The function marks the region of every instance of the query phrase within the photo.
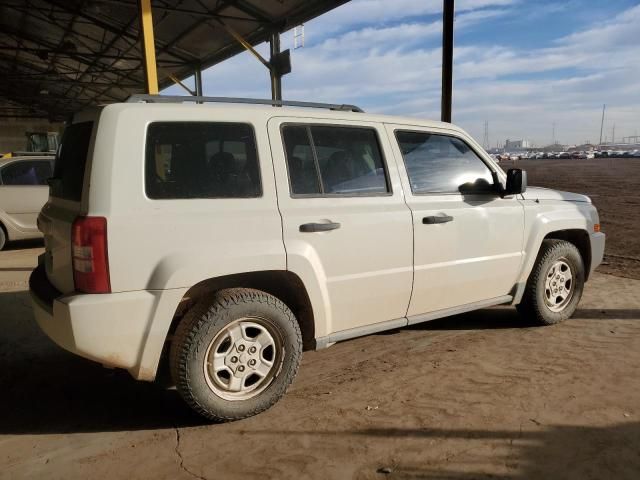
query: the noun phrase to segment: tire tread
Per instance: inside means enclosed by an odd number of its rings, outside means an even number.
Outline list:
[[[547,239],[542,242],[542,245],[539,251],[532,271],[527,281],[525,292],[521,301],[516,307],[520,314],[529,319],[543,325],[551,325],[563,320],[550,320],[548,313],[542,309],[546,307],[536,299],[540,276],[546,274],[543,270],[542,266],[551,258],[557,256],[559,250],[568,249],[577,254],[581,260],[580,254],[575,245],[567,241],[556,239]],[[582,291],[582,286],[578,294],[581,295]],[[584,264],[581,268],[584,269]]]
[[[193,306],[185,315],[175,332],[170,351],[170,361],[171,375],[178,391],[189,406],[201,415],[211,420],[219,422],[226,422],[243,419],[257,414],[267,409],[277,402],[286,392],[297,372],[302,349],[302,338],[297,320],[291,311],[284,302],[265,292],[253,289],[243,288],[233,288],[219,291],[215,295],[213,302],[202,301]],[[258,403],[254,408],[241,415],[228,416],[213,412],[199,402],[191,387],[189,375],[190,371],[187,364],[192,345],[197,342],[199,332],[206,328],[218,319],[222,318],[231,306],[248,302],[255,302],[267,304],[275,307],[283,313],[286,319],[298,333],[294,338],[286,341],[294,341],[293,353],[296,357],[294,363],[295,367],[287,372],[281,372],[289,377],[280,390],[263,401]]]

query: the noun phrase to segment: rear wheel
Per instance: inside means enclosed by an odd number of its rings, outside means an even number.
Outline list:
[[[264,292],[251,289],[230,289],[218,292],[212,301],[198,304],[187,313],[177,328],[171,348],[170,356],[172,377],[180,394],[191,407],[203,416],[216,421],[228,421],[241,419],[262,412],[277,402],[286,391],[296,375],[302,352],[302,336],[294,315],[286,305],[275,297]]]
[[[548,239],[544,240],[532,271],[527,283],[522,301],[517,307],[519,312],[525,317],[542,325],[556,324],[569,318],[573,315],[581,298],[584,286],[584,264],[581,256],[575,245],[563,240]]]
[[[6,234],[2,225],[0,223],[0,252],[5,247],[7,239]]]

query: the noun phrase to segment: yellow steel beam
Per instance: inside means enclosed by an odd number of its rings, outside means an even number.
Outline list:
[[[156,60],[153,23],[152,17],[151,0],[138,0],[139,13],[142,35],[142,48],[144,60],[144,67],[146,83],[146,89],[148,94],[159,94]]]
[[[265,59],[254,49],[250,43],[245,40],[242,36],[231,27],[219,19],[215,20],[239,43],[248,51],[252,54],[267,68],[271,71],[271,66],[269,62]]]
[[[195,96],[196,92],[192,90],[188,87],[174,75],[170,73],[169,72],[168,76],[174,83],[181,87],[189,93],[190,95]]]

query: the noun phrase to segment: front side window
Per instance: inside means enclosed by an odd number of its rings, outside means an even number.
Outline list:
[[[150,125],[147,132],[145,180],[147,197],[154,199],[234,198],[247,198],[258,197],[262,194],[258,160],[253,129],[248,124],[201,122],[158,122]]]
[[[51,163],[47,160],[35,161],[30,161],[20,160],[6,165],[0,172],[1,183],[5,185],[47,185],[47,181],[52,175]]]
[[[367,195],[388,193],[390,189],[377,137],[375,130],[369,128],[313,125],[308,126],[288,125],[283,128],[283,134],[292,195]]]
[[[422,132],[397,131],[396,136],[405,164],[412,192],[416,194],[433,193],[488,193],[494,190],[491,172],[487,166],[466,143],[455,137]]]

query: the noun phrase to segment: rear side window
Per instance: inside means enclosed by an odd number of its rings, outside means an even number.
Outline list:
[[[90,142],[93,126],[93,122],[82,122],[66,126],[55,163],[53,179],[50,192],[52,196],[68,200],[77,201],[81,200],[84,176]]]
[[[370,128],[314,125],[307,126],[295,125],[283,126],[283,138],[285,146],[292,195],[344,195],[348,196],[384,194],[390,192],[389,184],[380,148],[375,130]]]
[[[261,196],[262,192],[254,132],[251,125],[236,123],[192,122],[158,122],[150,125],[147,132],[145,171],[146,195],[152,199],[227,198],[248,198]]]
[[[47,160],[33,161],[24,161],[18,161],[8,164],[0,170],[0,183],[4,185],[46,185],[48,180],[52,175],[51,163]]]
[[[493,182],[491,172],[487,166],[466,143],[459,139],[454,137],[423,132],[397,131],[396,136],[405,164],[411,187],[412,192],[416,194],[433,193],[486,193],[493,192]]]

